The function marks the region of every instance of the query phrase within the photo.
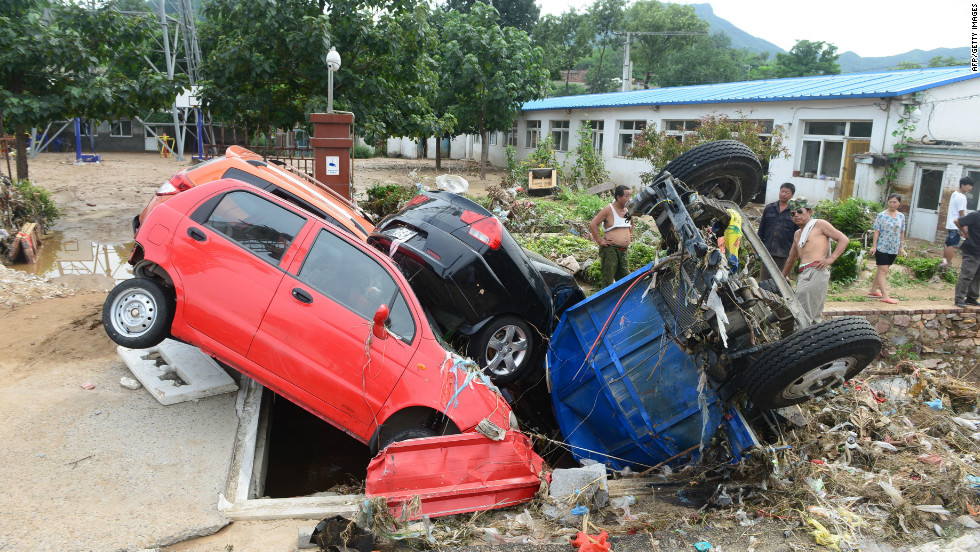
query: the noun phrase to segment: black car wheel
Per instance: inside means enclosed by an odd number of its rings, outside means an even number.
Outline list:
[[[503,384],[517,381],[525,377],[530,364],[533,351],[533,338],[529,325],[521,319],[511,316],[503,316],[490,321],[475,335],[471,343],[471,350],[476,362],[480,365],[495,384]]]
[[[398,442],[436,436],[439,434],[433,429],[422,426],[410,426],[398,430],[385,438],[380,444],[379,450],[383,450],[392,444]]]
[[[743,207],[755,195],[762,182],[763,169],[756,155],[743,143],[733,140],[721,140],[706,143],[687,151],[668,163],[662,172],[669,172],[673,177],[682,181],[690,188],[707,197],[718,200],[730,200]]]
[[[114,343],[133,349],[142,349],[157,345],[169,336],[174,309],[167,290],[157,281],[144,278],[134,278],[120,283],[109,293],[103,305],[102,320],[106,333]]]
[[[764,408],[778,408],[804,402],[825,393],[856,375],[879,355],[882,345],[879,335],[865,318],[854,316],[847,316],[832,319],[809,327],[775,343],[747,368],[742,377],[742,386],[757,407]]]

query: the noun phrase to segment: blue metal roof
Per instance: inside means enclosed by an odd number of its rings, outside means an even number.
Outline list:
[[[980,77],[980,73],[974,72],[967,66],[860,73],[737,82],[573,96],[549,98],[527,102],[523,107],[523,111],[643,106],[656,105],[786,101],[803,100],[895,97],[968,79]]]

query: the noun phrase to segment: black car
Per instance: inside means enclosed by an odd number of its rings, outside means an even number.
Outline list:
[[[546,341],[562,312],[585,297],[571,274],[552,262],[521,248],[496,217],[472,200],[444,191],[432,191],[419,194],[401,211],[384,219],[368,239],[368,243],[387,253],[399,265],[435,326],[446,339],[471,355],[496,383],[505,384],[540,375]]]

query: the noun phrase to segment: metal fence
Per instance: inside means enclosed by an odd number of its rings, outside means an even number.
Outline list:
[[[314,151],[312,147],[281,147],[259,146],[251,146],[250,149],[269,161],[276,161],[281,162],[306,173],[313,177],[314,169]]]

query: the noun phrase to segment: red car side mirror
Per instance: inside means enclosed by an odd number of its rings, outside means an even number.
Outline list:
[[[374,322],[373,331],[374,336],[379,339],[385,339],[389,336],[384,324],[389,317],[389,309],[387,305],[381,304],[377,310],[373,318]]]

